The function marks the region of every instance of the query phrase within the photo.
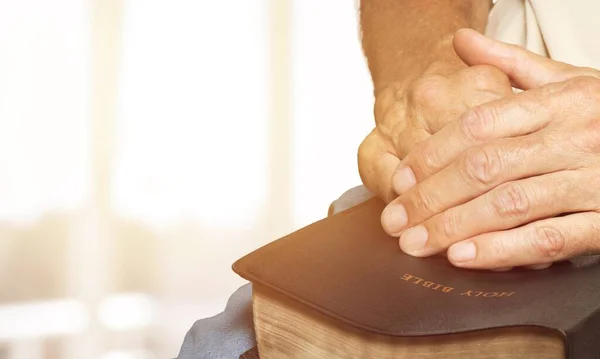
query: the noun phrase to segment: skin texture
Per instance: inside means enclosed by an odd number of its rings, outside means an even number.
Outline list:
[[[491,1],[477,0],[362,0],[360,5],[360,20],[362,32],[362,43],[376,91],[396,82],[403,82],[417,78],[434,62],[451,65],[457,69],[467,67],[454,52],[451,39],[453,34],[460,28],[472,28],[480,32],[484,30]]]
[[[359,171],[363,182],[367,188],[388,202],[397,197],[394,187],[394,174],[400,162],[416,144],[440,130],[447,123],[454,120],[469,108],[512,94],[509,79],[504,73],[490,66],[467,66],[456,54],[452,45],[453,34],[459,29],[467,27],[482,31],[485,26],[491,1],[473,0],[361,0],[361,13],[362,43],[367,58],[375,89],[375,106],[374,111],[376,126],[359,147],[358,154]]]
[[[594,69],[576,67],[541,57],[518,47],[491,40],[472,30],[458,31],[454,38],[454,50],[468,66],[492,66],[502,71],[514,86],[524,90],[471,108],[410,150],[397,172],[402,174],[395,185],[399,197],[390,202],[382,214],[382,224],[389,234],[400,238],[400,249],[413,256],[426,256],[446,252],[450,262],[459,267],[478,269],[498,269],[529,265],[542,268],[553,262],[600,251],[600,103],[600,72]]]

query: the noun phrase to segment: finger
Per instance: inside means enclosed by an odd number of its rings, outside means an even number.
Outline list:
[[[553,263],[544,263],[542,264],[533,265],[525,266],[524,268],[532,270],[541,270],[549,268],[552,264]],[[508,267],[492,268],[491,271],[500,272],[504,272],[512,270],[515,267]]]
[[[508,76],[497,68],[486,65],[475,65],[450,75],[450,83],[458,85],[458,88],[452,88],[451,91],[458,92],[461,102],[470,108],[510,95],[514,93]]]
[[[395,153],[399,159],[403,158],[419,143],[425,140],[431,136],[431,133],[422,128],[416,128],[411,126],[407,128],[400,132],[400,134],[394,137],[394,143]]]
[[[549,143],[545,138],[545,133],[541,132],[522,137],[501,139],[482,146],[474,147],[466,151],[448,166],[412,187],[388,204],[382,214],[382,223],[389,234],[395,236],[401,234],[404,229],[418,224],[453,207],[463,204],[503,183],[523,178],[573,168],[575,152],[557,150],[561,142]],[[404,212],[403,222],[394,221],[394,217],[387,214]],[[540,157],[546,160],[540,161]],[[397,181],[397,175],[393,180]]]
[[[455,120],[467,109],[513,93],[508,76],[501,71],[491,66],[482,65],[469,67],[445,76],[430,76],[421,78],[412,85],[406,96],[406,110],[404,116],[412,118],[418,124],[426,128],[429,133],[436,133],[449,122]]]
[[[458,90],[460,98],[458,100],[468,107],[472,107],[513,94],[512,88],[508,79],[504,73],[497,69],[489,66],[474,66],[451,75],[451,82],[463,85]],[[420,143],[432,135],[423,129],[415,129],[411,128],[403,131],[395,140],[395,145],[398,156],[402,159]],[[437,121],[430,121],[430,130],[434,133],[438,131],[451,121],[459,117],[465,111],[448,111],[449,106],[445,106],[446,110],[434,115],[442,119]],[[393,176],[392,183],[396,194],[401,194],[403,191],[401,184],[407,181],[414,186],[414,177],[410,171],[403,171],[405,166],[399,166],[396,170]],[[395,184],[400,184],[399,188]]]
[[[482,235],[457,243],[450,247],[448,251],[448,258],[452,264],[461,268],[486,269],[510,266],[520,266],[541,264],[563,260],[586,254],[597,253],[600,249],[600,230],[598,224],[600,220],[600,214],[593,212],[583,212],[537,221],[525,226],[505,231],[495,232]]]
[[[456,53],[467,65],[490,65],[498,68],[508,75],[515,86],[524,90],[539,87],[549,83],[564,81],[579,76],[591,76],[598,77],[598,71],[590,68],[582,68],[555,61],[528,51],[518,46],[505,43],[491,39],[471,29],[461,29],[455,35],[453,43]]]
[[[464,204],[451,208],[404,232],[400,238],[400,248],[408,254],[419,257],[428,256],[444,251],[453,244],[478,235],[512,228],[541,219],[555,216],[559,214],[592,210],[597,202],[597,196],[593,180],[588,172],[578,171],[561,171],[544,175],[506,183]]]
[[[466,109],[465,105],[458,100],[449,80],[446,76],[434,75],[429,75],[420,78],[413,82],[404,95],[389,113],[390,119],[387,123],[392,125],[394,134],[393,139],[395,147],[400,158],[404,157],[423,134],[430,134],[438,131],[445,124],[459,117]],[[413,136],[418,137],[413,140]]]
[[[551,262],[547,262],[549,263],[544,263],[532,265],[525,266],[525,268],[533,270],[541,270],[549,268],[553,263]]]
[[[441,212],[469,201],[476,197],[480,196],[501,184],[520,179],[570,169],[579,168],[581,161],[577,161],[582,154],[572,151],[561,151],[562,144],[559,139],[553,142],[547,141],[545,132],[539,132],[524,137],[501,139],[485,145],[472,148],[466,151],[455,161],[437,173],[427,178],[391,202],[389,206],[404,206],[407,214],[407,226],[411,226],[422,222]]]
[[[387,203],[396,197],[392,187],[391,181],[393,172],[400,162],[400,159],[389,149],[387,144],[379,135],[376,128],[365,139],[361,144],[358,151],[358,157],[359,173],[362,181],[366,188],[377,195]]]
[[[400,136],[398,136],[396,147],[396,152],[399,156],[400,159],[404,157],[409,153],[410,149],[414,148],[417,144],[422,142],[431,136],[431,134],[424,130],[420,129],[408,130],[402,132]],[[409,182],[414,184],[415,180],[414,177],[403,178],[398,176],[412,176],[411,172],[405,173],[408,171],[400,172],[404,167],[399,160],[390,178],[393,193],[395,199],[399,193],[393,184],[401,181],[402,182]]]
[[[575,107],[580,105],[582,101],[574,101],[578,85],[586,80],[574,80],[570,83],[559,83],[520,93],[481,105],[467,111],[456,121],[450,123],[437,133],[422,142],[402,160],[402,168],[396,169],[396,173],[408,168],[415,181],[411,182],[406,182],[403,177],[395,176],[393,182],[395,192],[401,194],[408,190],[415,184],[431,176],[447,166],[467,149],[501,138],[522,136],[540,130],[553,121],[567,121],[580,118],[574,113],[581,115],[581,111],[572,111]]]

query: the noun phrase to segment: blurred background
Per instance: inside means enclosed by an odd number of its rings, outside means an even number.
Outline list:
[[[266,243],[325,216],[329,203],[350,187],[360,184],[356,163],[357,146],[372,127],[372,85],[360,47],[356,0],[18,0],[0,0],[0,359],[83,358],[122,359],[174,358],[193,321],[222,311],[230,294],[245,282],[229,269],[234,260]]]

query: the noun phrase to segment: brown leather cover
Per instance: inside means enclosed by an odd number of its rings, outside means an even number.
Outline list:
[[[384,205],[379,199],[374,198],[360,205],[317,222],[248,254],[233,264],[233,270],[246,279],[269,287],[324,314],[366,331],[393,336],[419,336],[453,333],[509,326],[532,325],[555,329],[566,337],[566,359],[600,359],[600,262],[597,257],[588,257],[583,260],[561,263],[542,271],[518,270],[500,273],[459,269],[450,265],[444,257],[416,258],[405,255],[399,250],[397,239],[386,235],[380,225],[380,215]]]
[[[242,354],[239,358],[240,359],[259,359],[259,355],[257,347],[255,346]]]

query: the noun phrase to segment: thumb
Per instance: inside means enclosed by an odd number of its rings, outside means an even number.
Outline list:
[[[505,73],[510,79],[513,86],[525,90],[542,86],[549,83],[564,81],[577,76],[593,76],[598,77],[597,71],[592,69],[580,68],[552,60],[529,51],[518,46],[505,43],[488,38],[472,29],[461,29],[455,35],[453,43],[456,53],[468,66],[479,65],[488,65],[496,67]]]

